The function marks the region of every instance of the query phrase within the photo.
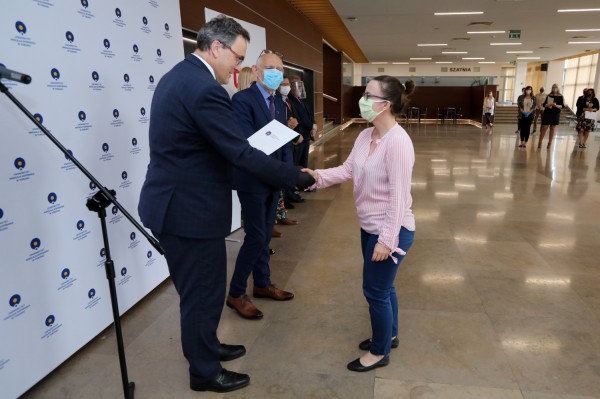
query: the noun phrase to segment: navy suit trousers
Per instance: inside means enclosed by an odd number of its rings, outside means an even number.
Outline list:
[[[238,254],[230,286],[229,294],[234,297],[238,297],[246,293],[248,277],[252,272],[255,286],[263,288],[271,284],[269,263],[270,259],[269,246],[276,216],[276,210],[279,197],[279,191],[267,193],[253,193],[237,191],[242,208],[243,227],[246,234],[243,243]]]
[[[216,239],[196,239],[167,234],[158,234],[152,232],[166,250],[165,255],[172,280],[180,297],[180,307],[181,339],[184,355],[189,363],[190,380],[195,383],[202,383],[215,378],[222,370],[220,363],[220,343],[217,337],[217,329],[223,308],[225,297],[227,266],[226,261],[226,250],[224,238]]]

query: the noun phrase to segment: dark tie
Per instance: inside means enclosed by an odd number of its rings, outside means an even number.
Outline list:
[[[269,109],[271,116],[272,119],[275,119],[275,112],[274,97],[275,96],[271,95],[268,97],[269,101]]]

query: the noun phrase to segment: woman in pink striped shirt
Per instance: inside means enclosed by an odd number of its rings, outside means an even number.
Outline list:
[[[359,101],[362,117],[375,126],[360,133],[347,160],[341,166],[323,170],[309,171],[316,181],[315,188],[322,188],[352,180],[354,184],[353,193],[361,230],[361,242],[363,257],[363,292],[369,304],[373,337],[360,343],[359,348],[369,351],[361,357],[348,364],[348,369],[355,371],[367,371],[389,364],[389,354],[392,347],[398,347],[398,305],[394,282],[398,267],[412,244],[414,236],[415,222],[412,211],[411,178],[415,158],[412,141],[404,129],[396,123],[396,117],[403,109],[408,91],[395,77],[379,76],[369,82],[363,97]]]

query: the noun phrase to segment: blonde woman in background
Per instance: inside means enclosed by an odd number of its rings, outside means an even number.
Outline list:
[[[547,149],[550,149],[555,132],[555,128],[560,122],[560,112],[564,105],[564,100],[562,94],[560,93],[558,85],[555,82],[552,86],[551,93],[546,98],[546,99],[542,105],[544,110],[542,117],[542,124],[537,148],[541,148],[542,142],[544,138],[546,131],[550,128],[549,138],[547,146]]]
[[[491,121],[491,119],[494,113],[495,101],[492,90],[491,92],[490,90],[488,94],[484,99],[483,108],[483,112],[485,116],[485,121],[486,129],[490,128],[494,125]]]
[[[257,80],[255,76],[251,67],[243,67],[238,76],[238,91],[244,90],[251,86],[251,84]]]

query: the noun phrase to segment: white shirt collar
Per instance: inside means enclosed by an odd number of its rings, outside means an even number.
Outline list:
[[[216,80],[216,76],[215,75],[214,70],[203,58],[199,56],[195,53],[192,53],[192,55],[196,56],[198,59],[202,61],[209,70],[215,80]]]

